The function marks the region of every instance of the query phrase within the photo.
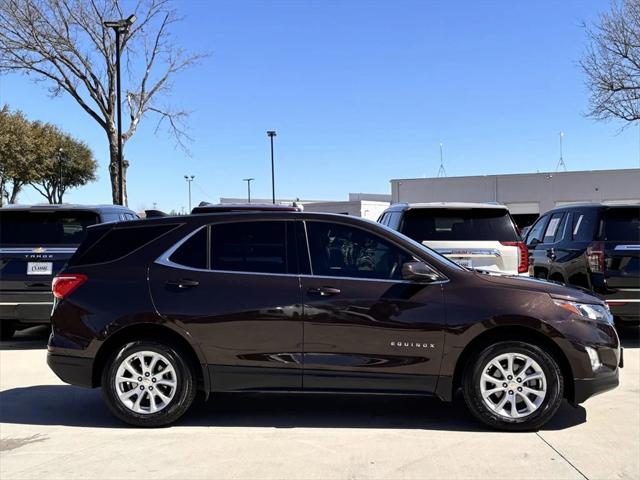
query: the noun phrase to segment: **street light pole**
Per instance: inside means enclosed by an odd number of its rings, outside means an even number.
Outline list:
[[[270,136],[271,158],[271,162],[272,184],[272,203],[274,204],[276,203],[275,198],[275,184],[274,161],[274,138],[276,135],[276,131],[267,131],[268,138]]]
[[[254,178],[246,178],[242,180],[247,182],[247,196],[248,202],[250,205],[251,201],[251,187],[250,185],[252,180],[253,182]]]
[[[103,25],[108,28],[112,28],[115,32],[116,48],[116,69],[117,91],[117,118],[118,152],[118,203],[124,206],[124,190],[123,167],[122,130],[122,119],[121,78],[121,43],[120,38],[122,34],[126,34],[136,19],[136,15],[131,15],[126,19],[122,19],[115,21],[105,21]]]
[[[184,177],[188,184],[188,198],[189,212],[191,212],[191,204],[192,206],[191,197],[191,182],[194,180],[195,176],[193,175],[189,176],[185,175]]]

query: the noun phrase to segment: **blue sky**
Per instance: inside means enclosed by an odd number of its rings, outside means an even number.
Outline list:
[[[254,177],[252,196],[270,197],[270,164],[266,129],[276,129],[276,188],[278,197],[344,199],[349,192],[389,193],[389,179],[437,175],[439,164],[439,142],[443,143],[448,176],[555,170],[558,159],[558,132],[564,130],[564,157],[569,170],[640,167],[640,133],[637,125],[620,132],[622,123],[600,123],[586,117],[587,94],[578,62],[586,44],[580,21],[593,22],[608,2],[592,0],[516,2],[510,1],[367,1],[185,0],[175,3],[186,19],[174,30],[184,48],[211,53],[202,64],[176,77],[170,103],[190,110],[191,157],[185,154],[164,131],[154,134],[155,121],[147,119],[125,150],[131,162],[128,181],[131,208],[178,209],[188,204],[185,174],[194,174],[193,202],[246,194],[245,177]],[[0,102],[24,111],[28,117],[55,123],[90,145],[100,163],[99,182],[69,192],[66,202],[110,203],[106,139],[100,128],[69,98],[49,99],[46,89],[17,74],[0,78]],[[29,188],[19,198],[24,203],[44,200]]]

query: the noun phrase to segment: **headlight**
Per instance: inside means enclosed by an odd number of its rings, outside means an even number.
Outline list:
[[[554,299],[554,303],[558,306],[576,315],[591,319],[592,320],[604,322],[611,324],[613,324],[613,318],[607,305],[579,303],[564,300]]]

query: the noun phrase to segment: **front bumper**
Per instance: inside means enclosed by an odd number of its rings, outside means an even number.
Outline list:
[[[582,403],[592,396],[614,389],[619,385],[619,369],[617,368],[612,372],[608,372],[605,374],[598,375],[594,378],[574,379],[574,398],[572,403],[575,405]]]
[[[47,355],[47,363],[53,372],[64,382],[72,385],[93,388],[93,358],[88,358],[78,357],[54,354],[49,352]]]

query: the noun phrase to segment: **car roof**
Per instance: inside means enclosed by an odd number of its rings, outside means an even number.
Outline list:
[[[547,214],[551,212],[570,210],[573,209],[612,209],[625,208],[623,209],[632,208],[640,208],[640,203],[632,204],[634,203],[624,204],[616,204],[610,205],[601,203],[593,202],[585,202],[581,203],[575,203],[564,205],[558,206],[544,213]]]
[[[129,208],[124,206],[108,204],[96,205],[70,204],[11,204],[1,207],[2,210],[23,211],[29,211],[58,210],[62,211],[67,210],[88,210],[97,212],[106,211],[113,211],[134,212]]]
[[[191,212],[193,214],[222,212],[245,211],[285,211],[296,212],[302,210],[296,206],[282,205],[278,204],[248,203],[213,204],[202,202],[201,204],[193,208]]]
[[[421,202],[419,203],[398,203],[390,206],[387,210],[403,211],[413,209],[502,209],[506,210],[508,208],[504,204],[485,202],[487,203],[473,202]]]

